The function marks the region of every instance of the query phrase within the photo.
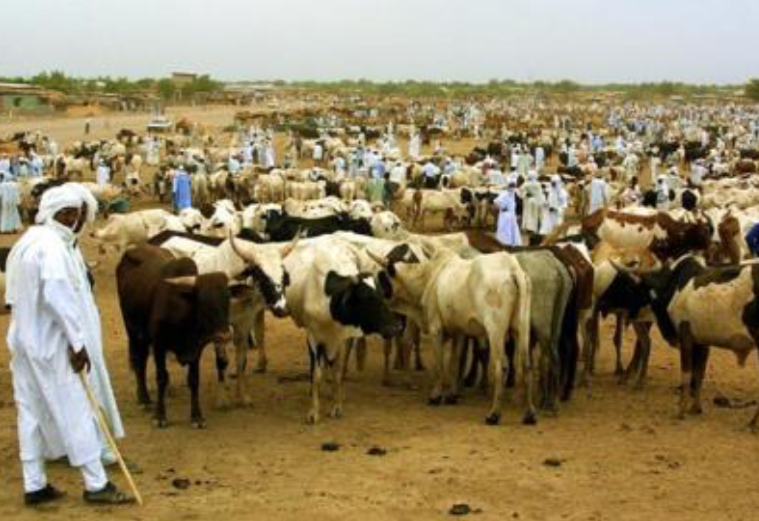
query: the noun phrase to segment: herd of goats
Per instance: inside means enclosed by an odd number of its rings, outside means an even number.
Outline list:
[[[45,154],[46,139],[35,133],[18,137],[23,153],[42,155],[49,177],[21,179],[23,205],[30,214],[43,190],[62,179],[84,179],[101,160],[111,165],[111,184],[86,183],[106,209],[123,196],[152,209],[110,214],[89,234],[103,252],[112,247],[122,255],[115,274],[140,403],[152,403],[146,380],[148,354],[154,357],[158,387],[157,425],[166,426],[167,353],[173,352],[189,372],[193,426],[205,423],[198,398],[200,356],[205,345],[214,345],[220,392],[224,392],[229,349],[235,352],[237,401],[249,402],[245,373],[248,351],[256,349],[258,369],[266,370],[265,315],[288,316],[306,333],[312,384],[308,422],[320,421],[322,383],[332,383],[331,417],[343,415],[343,379],[352,353],[361,366],[369,335],[384,338],[384,379],[396,368],[423,367],[420,351],[423,337],[431,349],[432,381],[429,404],[456,403],[462,385],[490,389],[489,425],[500,422],[503,389],[520,383],[524,397],[524,423],[535,423],[538,409],[555,412],[560,402],[570,399],[575,385],[590,381],[599,344],[599,317],[615,315],[616,372],[621,379],[645,385],[654,323],[667,343],[681,351],[680,415],[701,412],[701,388],[711,346],[731,350],[742,363],[759,342],[759,264],[752,262],[754,248],[747,236],[759,219],[759,111],[755,106],[712,103],[622,103],[602,99],[572,102],[529,99],[448,101],[376,100],[359,109],[355,101],[320,98],[309,114],[269,114],[220,134],[188,131],[177,135],[147,136],[124,130],[113,140],[76,143],[60,154]],[[530,233],[529,246],[506,247],[492,233],[498,211],[492,202],[506,187],[492,182],[494,169],[512,173],[520,187],[531,170],[547,185],[552,174],[560,174],[572,200],[561,225],[545,237]],[[193,207],[170,211],[158,203],[171,196],[171,180],[179,168],[191,176]],[[375,197],[373,169],[362,160],[368,153],[397,171],[389,198]],[[668,183],[667,198],[644,196],[632,202],[623,196],[633,180],[646,178]],[[265,164],[257,144],[284,138],[287,163]],[[609,188],[604,208],[587,213],[590,178],[602,178]],[[622,364],[622,336],[630,324],[637,338],[631,362]],[[423,233],[434,214],[446,233]],[[409,154],[399,143],[419,138],[423,147]],[[469,149],[461,155],[445,149],[463,144]],[[697,181],[688,175],[696,168],[703,170]],[[438,167],[430,182],[430,162]],[[252,161],[240,151],[253,149]],[[759,409],[750,422],[756,428]]]

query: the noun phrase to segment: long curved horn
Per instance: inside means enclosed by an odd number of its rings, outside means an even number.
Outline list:
[[[284,246],[280,251],[282,257],[284,258],[288,256],[295,249],[299,242],[301,238],[301,234],[300,230],[289,244]]]
[[[188,287],[194,287],[197,280],[197,276],[182,276],[180,277],[176,277],[164,279],[167,283],[174,285]]]
[[[245,263],[253,265],[258,265],[257,259],[254,253],[250,252],[246,252],[242,249],[238,247],[237,243],[237,239],[235,238],[232,230],[230,230],[229,235],[229,239],[231,246],[233,250]]]
[[[365,251],[368,256],[381,267],[387,267],[388,262],[385,258],[379,255],[378,255],[369,248],[366,248]]]
[[[657,259],[653,266],[648,268],[631,268],[622,264],[611,258],[609,258],[608,261],[617,271],[640,276],[645,275],[659,271],[662,267],[662,263]]]

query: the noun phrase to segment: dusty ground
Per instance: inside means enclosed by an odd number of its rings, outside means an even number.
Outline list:
[[[117,258],[110,258],[95,272],[109,367],[128,433],[122,451],[142,469],[135,477],[146,500],[146,506],[115,509],[86,507],[81,501],[79,472],[60,465],[48,467],[51,481],[69,492],[69,498],[38,513],[24,509],[7,350],[0,348],[0,519],[74,519],[88,521],[107,515],[116,519],[304,519],[445,519],[453,503],[468,503],[475,519],[564,519],[589,520],[666,519],[755,519],[759,496],[753,476],[759,464],[759,438],[743,429],[754,410],[716,408],[711,402],[718,390],[733,399],[754,400],[757,394],[757,363],[752,359],[746,369],[738,369],[731,354],[713,353],[705,387],[705,411],[701,417],[675,420],[678,356],[656,336],[648,387],[641,392],[615,384],[609,324],[604,325],[602,354],[592,389],[580,389],[556,419],[541,417],[537,427],[521,426],[519,396],[505,405],[502,426],[488,427],[483,422],[488,400],[477,391],[469,390],[460,405],[435,408],[426,406],[427,374],[414,372],[396,374],[396,386],[382,387],[380,344],[371,342],[368,368],[363,374],[352,371],[347,385],[346,418],[308,427],[303,423],[308,404],[308,382],[289,379],[308,370],[304,336],[288,320],[270,321],[267,331],[270,358],[269,373],[249,376],[253,408],[220,411],[213,408],[214,380],[212,355],[206,352],[203,369],[202,392],[208,428],[199,432],[189,427],[189,396],[181,369],[171,366],[175,395],[167,404],[171,426],[161,431],[153,429],[150,415],[136,405],[133,377],[128,367],[126,343],[115,293],[114,269]],[[190,487],[181,491],[172,484],[176,478],[190,479]],[[388,451],[383,457],[366,454],[375,445]],[[321,451],[324,442],[339,443],[337,452]],[[0,317],[0,332],[5,339],[8,317]],[[558,467],[543,464],[549,457],[562,461]],[[3,236],[0,245],[11,244],[16,237]],[[110,474],[122,486],[124,481],[115,469]],[[93,245],[84,243],[89,257],[94,258]],[[628,339],[625,354],[629,358],[631,345]]]

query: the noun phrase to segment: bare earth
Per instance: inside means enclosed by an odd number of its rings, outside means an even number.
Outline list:
[[[208,428],[200,431],[189,428],[189,393],[184,384],[184,372],[174,363],[171,368],[174,395],[167,404],[171,426],[166,430],[153,429],[150,413],[137,406],[114,281],[115,257],[110,257],[96,270],[96,286],[111,374],[129,436],[121,444],[124,454],[142,469],[135,477],[146,501],[145,507],[95,508],[82,504],[79,472],[59,464],[49,466],[50,481],[70,493],[64,501],[36,512],[24,508],[7,349],[0,349],[0,519],[115,519],[401,519],[445,519],[454,503],[468,503],[475,519],[554,519],[583,520],[692,519],[749,520],[757,518],[756,470],[759,466],[759,438],[743,429],[754,410],[716,408],[711,401],[717,392],[745,401],[757,399],[757,363],[739,370],[731,354],[714,352],[704,389],[705,414],[682,421],[675,420],[679,363],[677,353],[655,336],[649,386],[641,392],[615,384],[610,323],[604,324],[602,353],[593,387],[579,389],[557,418],[541,417],[537,427],[520,425],[521,399],[518,395],[506,403],[501,427],[488,427],[483,422],[488,400],[477,390],[467,390],[460,406],[427,407],[428,376],[421,372],[396,373],[393,387],[381,386],[381,345],[371,341],[368,368],[360,374],[352,368],[346,388],[346,418],[309,426],[303,422],[308,405],[308,381],[290,379],[309,370],[304,335],[287,320],[268,319],[269,373],[249,375],[253,408],[221,411],[213,407],[215,382],[211,349],[204,356],[202,393]],[[82,125],[79,120],[44,122],[39,127],[60,139],[79,139]],[[189,488],[179,489],[172,484],[177,477],[189,480]],[[321,451],[324,442],[339,443],[337,452]],[[366,454],[374,446],[387,450],[383,457]],[[0,331],[4,339],[9,317],[1,316]],[[110,137],[123,123],[112,117]],[[124,479],[113,469],[110,476],[125,488]],[[17,237],[1,236],[0,245],[10,245]],[[631,332],[624,348],[628,359],[632,347]],[[95,250],[85,241],[88,258],[95,258]],[[560,467],[544,464],[550,458],[560,460]],[[231,114],[214,115],[222,125]]]

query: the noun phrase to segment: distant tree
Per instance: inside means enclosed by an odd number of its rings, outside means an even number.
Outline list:
[[[174,97],[176,93],[176,86],[172,80],[167,78],[163,78],[157,82],[157,89],[160,96],[165,99],[170,99]]]
[[[759,79],[755,78],[748,81],[745,87],[745,95],[749,98],[755,101],[759,102]]]

